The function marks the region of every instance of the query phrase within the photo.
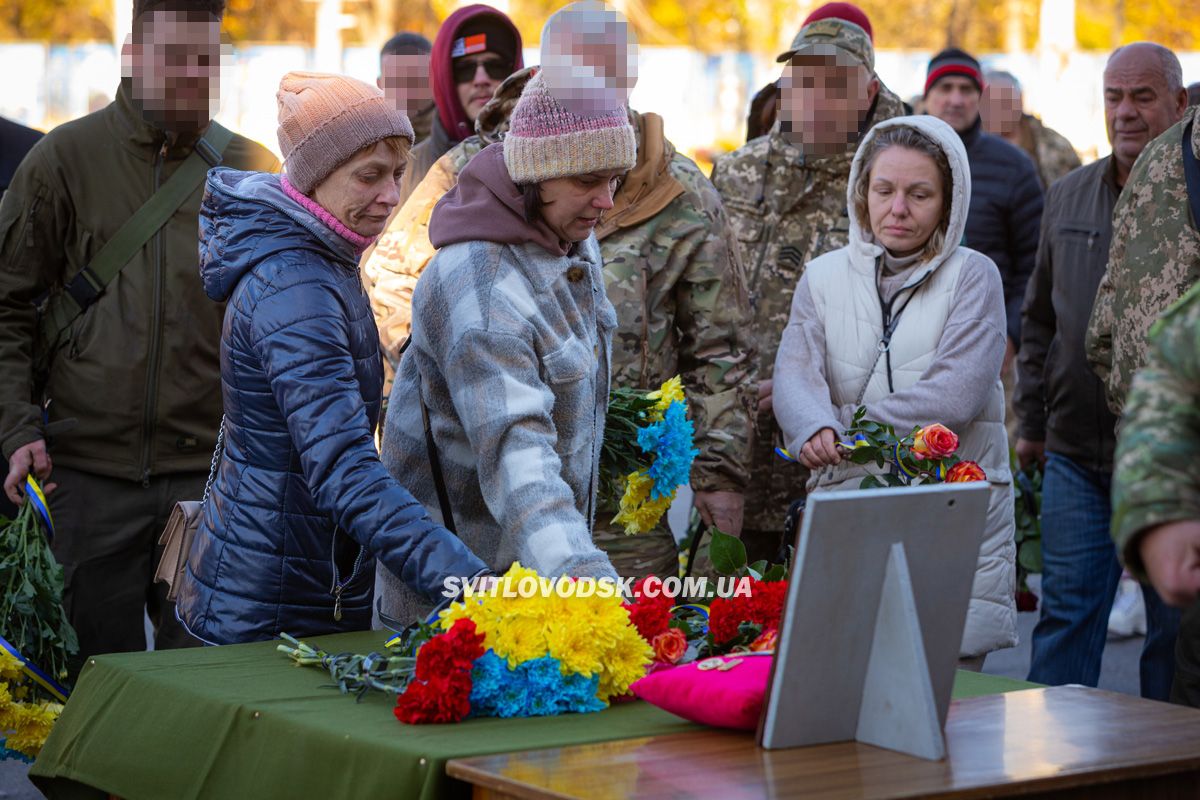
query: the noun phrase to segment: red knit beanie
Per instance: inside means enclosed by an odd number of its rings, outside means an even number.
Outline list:
[[[802,23],[802,28],[812,22],[830,18],[838,19],[855,24],[864,29],[868,36],[873,41],[873,33],[870,21],[865,12],[854,4],[845,2],[830,2],[814,10]]]

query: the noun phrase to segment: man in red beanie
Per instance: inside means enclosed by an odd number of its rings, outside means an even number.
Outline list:
[[[474,133],[475,118],[505,78],[523,67],[521,36],[514,23],[503,13],[489,6],[477,4],[458,9],[445,20],[434,41],[430,64],[430,77],[437,113],[429,136],[413,149],[400,188],[400,207],[437,159],[459,142]]]

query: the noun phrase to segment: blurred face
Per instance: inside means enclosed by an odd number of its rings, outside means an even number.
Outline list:
[[[511,72],[511,66],[500,56],[494,53],[485,52],[453,59],[454,77],[458,98],[469,120],[473,123],[483,107],[492,97],[497,87]]]
[[[878,91],[879,84],[864,66],[839,52],[835,55],[798,54],[785,69],[781,81],[779,113],[783,132],[789,141],[813,155],[829,155],[842,152],[857,139],[860,126]]]
[[[388,54],[382,56],[380,66],[381,73],[376,83],[393,106],[407,115],[412,116],[424,110],[433,102],[433,98],[429,75],[430,55],[404,55]]]
[[[585,240],[597,225],[602,214],[613,207],[613,198],[625,173],[617,169],[543,181],[538,185],[542,202],[541,214],[547,224],[562,241],[577,242]]]
[[[219,20],[206,13],[159,9],[147,13],[135,23],[134,32],[123,49],[123,75],[130,78],[134,104],[148,121],[166,130],[178,132],[199,130],[207,125],[219,101],[219,76],[221,49]]]
[[[974,82],[966,77],[958,75],[949,75],[938,79],[925,98],[925,112],[937,117],[953,127],[958,133],[963,133],[971,128],[979,114],[981,93]]]
[[[359,235],[370,238],[381,234],[386,226],[388,217],[399,202],[398,186],[408,156],[396,152],[383,140],[371,147],[365,148],[339,167],[312,191],[312,198],[345,225]]]
[[[867,195],[871,229],[877,241],[895,255],[903,256],[919,251],[934,233],[941,221],[944,189],[939,169],[933,159],[923,153],[900,147],[890,147],[876,156],[869,178]]]
[[[995,80],[988,83],[983,94],[980,110],[983,126],[987,132],[1003,136],[1010,135],[1017,130],[1023,114],[1023,100],[1021,91],[1010,82],[1001,80]]]
[[[1180,119],[1186,106],[1186,90],[1181,90],[1173,94],[1169,91],[1158,53],[1148,48],[1130,45],[1119,52],[1111,59],[1104,73],[1104,94],[1107,135],[1121,174],[1127,174],[1145,146]]]

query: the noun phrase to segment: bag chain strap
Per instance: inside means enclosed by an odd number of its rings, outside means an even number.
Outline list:
[[[223,415],[219,428],[217,440],[210,466],[210,472],[206,482],[201,502],[202,507],[207,500],[210,494],[211,488],[214,481],[223,450],[225,427],[225,416]]]

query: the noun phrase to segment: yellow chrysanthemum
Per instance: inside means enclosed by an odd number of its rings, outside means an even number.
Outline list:
[[[14,732],[7,736],[4,746],[32,758],[37,757],[62,709],[63,705],[55,703],[43,703],[38,705],[30,704],[22,704],[19,708],[19,713],[14,726]]]
[[[619,638],[615,646],[608,651],[604,669],[601,674],[597,696],[603,701],[608,702],[611,697],[625,694],[632,683],[644,676],[653,654],[650,645],[636,633],[636,629],[630,626],[629,632]]]
[[[665,497],[654,499],[648,498],[655,482],[642,469],[627,476],[625,492],[620,501],[618,513],[613,519],[612,523],[624,525],[626,535],[634,535],[652,530],[659,522],[670,506],[673,498]]]
[[[0,649],[0,681],[5,681],[17,683],[21,682],[24,678],[23,665],[21,661],[12,655],[6,650]]]
[[[647,399],[656,401],[655,408],[648,414],[653,421],[661,420],[663,415],[672,402],[685,402],[685,396],[683,390],[680,376],[676,375],[662,384],[660,389],[650,392],[646,395]]]
[[[565,673],[600,674],[600,688],[596,696],[606,703],[612,695],[624,693],[633,681],[643,676],[653,653],[631,623],[620,596],[582,595],[574,593],[578,585],[568,578],[548,579],[515,563],[505,575],[496,597],[486,595],[453,605],[441,613],[439,624],[446,630],[459,618],[473,619],[479,632],[485,635],[485,646],[493,650],[513,667],[524,661],[548,655],[558,658]],[[503,597],[505,578],[515,597]]]

